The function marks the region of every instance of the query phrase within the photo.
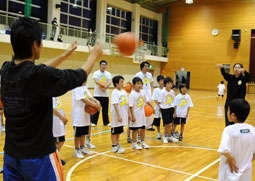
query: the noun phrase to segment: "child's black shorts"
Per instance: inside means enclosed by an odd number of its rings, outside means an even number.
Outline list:
[[[74,127],[74,136],[76,137],[80,137],[84,135],[87,135],[89,132],[89,126],[78,127],[74,126],[73,129]]]
[[[154,118],[153,125],[159,127],[160,126],[160,122],[161,118]]]
[[[145,126],[141,126],[143,127],[129,127],[130,130],[136,130],[141,129],[145,129]]]
[[[60,142],[64,142],[65,140],[65,136],[62,136],[58,137],[54,137],[54,139],[56,143]]]
[[[178,117],[174,119],[174,124],[178,124],[176,125],[182,124],[186,124],[186,118],[184,118]]]
[[[168,124],[172,123],[173,121],[174,108],[169,108],[167,109],[161,109],[162,116],[163,122],[165,125]]]
[[[123,127],[124,126],[119,126],[121,127],[115,127],[111,128],[111,134],[116,135],[116,134],[120,134],[124,132]]]

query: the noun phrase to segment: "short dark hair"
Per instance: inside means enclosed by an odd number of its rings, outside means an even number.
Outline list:
[[[234,113],[237,118],[238,121],[241,122],[245,122],[245,121],[248,116],[250,112],[250,106],[248,102],[246,100],[242,99],[235,99],[231,101],[229,105],[230,114],[233,113]]]
[[[42,29],[38,22],[29,18],[23,17],[21,17],[12,25],[10,34],[11,42],[14,53],[14,59],[24,59],[31,58],[32,56],[32,46],[35,40],[37,43],[39,47],[41,45],[42,37]]]
[[[99,64],[102,65],[100,64],[105,63],[107,66],[107,61],[105,60],[101,60]]]
[[[141,82],[143,85],[142,79],[138,77],[134,77],[132,80],[133,85],[134,85],[139,82]]]
[[[162,75],[158,75],[157,78],[157,82],[161,81],[159,80],[164,80],[166,78]]]
[[[164,85],[165,85],[170,82],[173,83],[173,81],[170,77],[166,77],[164,80]]]
[[[233,70],[235,66],[239,64],[242,69],[243,67],[244,66],[240,63],[235,63],[233,67]]]
[[[146,61],[145,61],[141,63],[140,66],[141,71],[142,69],[145,65],[146,63],[149,67],[150,63]]]
[[[179,89],[182,94],[181,89],[185,87],[188,89],[187,85],[184,83],[183,83],[179,85]]]
[[[221,81],[221,84],[224,84],[224,81]]]
[[[122,78],[124,81],[124,77],[120,75],[116,75],[118,76],[114,76],[112,80],[114,87],[116,87],[116,83],[117,85]]]

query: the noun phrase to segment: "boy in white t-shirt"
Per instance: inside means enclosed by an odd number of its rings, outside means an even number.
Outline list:
[[[144,148],[148,149],[149,147],[145,142],[145,131],[146,123],[144,107],[145,105],[146,104],[152,107],[153,110],[153,107],[149,101],[149,100],[142,89],[143,84],[142,79],[138,77],[134,77],[132,81],[134,88],[130,95],[129,100],[129,104],[131,115],[131,120],[129,124],[129,129],[132,130],[132,137],[133,141],[132,146],[133,149],[140,149]],[[138,132],[140,129],[141,142],[141,146],[137,145],[137,140]]]
[[[86,82],[80,87],[78,87],[72,90],[72,113],[71,111],[72,122],[74,129],[74,133],[75,139],[74,137],[75,149],[74,156],[78,158],[84,158],[83,154],[91,155],[93,152],[89,150],[85,147],[85,135],[89,135],[90,118],[90,114],[85,112],[85,106],[88,105],[95,107],[99,112],[101,108],[101,107],[99,102],[93,100],[91,95],[89,91],[86,86]]]
[[[60,150],[63,145],[65,141],[65,135],[66,131],[65,126],[66,125],[68,121],[66,117],[62,108],[62,105],[60,101],[59,97],[55,97],[51,98],[53,99],[53,135],[56,142],[56,145],[59,152]],[[61,160],[62,165],[65,165],[66,162],[63,160]]]
[[[126,91],[122,90],[123,89],[123,85],[124,79],[121,75],[113,77],[112,81],[115,88],[112,93],[111,96],[111,113],[112,121],[111,128],[112,148],[112,152],[117,153],[122,153],[126,150],[120,146],[119,141],[119,137],[122,132],[123,134],[123,127],[127,125],[128,120],[130,116],[128,102],[128,97]]]
[[[225,87],[224,82],[225,81],[220,81],[222,82],[218,85],[217,89],[218,87],[218,92],[217,101],[219,97],[222,96],[222,100],[223,100]]]
[[[220,159],[218,181],[252,181],[252,161],[255,156],[255,129],[252,125],[245,123],[245,121],[249,114],[250,110],[250,106],[248,102],[243,99],[233,99],[229,105],[228,112],[228,117],[229,121],[234,122],[234,125],[230,125],[224,128],[220,145],[218,151],[221,155]]]
[[[189,118],[189,113],[190,107],[193,107],[193,105],[192,101],[190,97],[187,93],[187,88],[186,84],[180,84],[179,87],[180,91],[180,95],[179,93],[175,98],[174,103],[175,110],[174,108],[174,124],[173,128],[172,133],[175,133],[176,126],[180,124],[181,124],[181,130],[179,138],[179,141],[182,141],[183,139],[184,127],[188,118]],[[174,136],[173,134],[172,136]]]
[[[163,75],[159,75],[158,77],[157,75],[157,81],[159,85],[159,87],[155,89],[154,88],[152,99],[152,101],[156,102],[155,103],[155,111],[153,125],[155,125],[157,128],[157,139],[161,140],[160,125],[161,113],[159,104],[158,99],[159,98],[161,93],[164,88],[164,81],[165,77]]]
[[[173,85],[173,81],[170,77],[166,77],[164,80],[164,83],[165,89],[163,90],[158,98],[158,103],[159,101],[162,116],[163,122],[165,126],[165,128],[164,135],[162,139],[163,143],[168,143],[168,141],[172,142],[176,142],[178,141],[171,133],[173,120],[174,108],[173,101],[174,103],[175,94],[173,90],[171,89]]]

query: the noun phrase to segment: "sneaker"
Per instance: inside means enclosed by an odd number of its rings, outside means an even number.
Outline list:
[[[132,145],[132,149],[141,150],[143,148],[136,143],[133,143]]]
[[[168,143],[167,137],[165,136],[163,136],[162,139],[163,143]]]
[[[112,146],[112,152],[115,153],[118,151],[118,146]]]
[[[160,140],[161,138],[161,133],[157,133],[157,139]]]
[[[183,136],[181,135],[180,134],[179,141],[182,141],[183,140]]]
[[[138,136],[137,143],[141,143],[141,138],[142,137]]]
[[[5,127],[6,126],[2,125],[1,131],[5,132]]]
[[[0,173],[3,173],[3,169],[1,167],[0,169]]]
[[[83,154],[82,154],[80,149],[75,149],[74,156],[74,157],[82,159],[84,158]]]
[[[92,123],[91,126],[93,127],[97,127],[95,126],[97,125]]]
[[[124,153],[125,151],[124,147],[123,149],[118,143],[118,145],[113,147],[112,150],[112,152],[117,153]]]
[[[88,155],[92,155],[93,153],[94,152],[89,150],[85,147],[84,147],[80,149],[82,153]]]
[[[143,141],[141,144],[142,148],[147,149],[151,148]]]
[[[174,135],[177,139],[180,135],[178,131],[175,131]]]
[[[127,138],[127,143],[132,143],[132,138],[130,137]]]
[[[66,163],[67,162],[61,159],[61,163],[63,167]]]
[[[111,127],[111,124],[109,123],[106,125],[105,126]]]
[[[151,126],[150,126],[146,129],[150,131],[155,131],[155,129]]]
[[[173,136],[169,136],[171,137],[168,137],[168,141],[171,142],[176,143],[174,142],[178,142],[178,139]]]
[[[91,141],[87,141],[86,144],[87,149],[88,148],[95,149],[96,148],[92,143]]]
[[[124,147],[123,149],[120,145],[118,145],[119,147],[118,151],[115,153],[124,153],[125,151]]]

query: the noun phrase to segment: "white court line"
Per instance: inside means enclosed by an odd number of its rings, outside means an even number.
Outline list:
[[[73,166],[68,172],[66,180],[69,181],[71,180],[71,176],[73,171],[81,164],[87,160],[88,160],[95,157],[99,155],[103,155],[105,156],[114,158],[126,161],[135,163],[152,167],[157,168],[174,172],[192,176],[196,177],[205,178],[203,179],[213,180],[215,181],[216,179],[209,178],[207,177],[197,175],[200,173],[197,173],[193,174],[176,170],[163,167],[150,164],[142,162],[131,160],[119,157],[106,154],[107,153],[112,151],[105,151],[107,152],[98,153],[100,152],[95,152],[96,154],[80,161]],[[158,148],[163,147],[167,147],[184,148],[203,149],[207,150],[211,150],[212,149],[198,147],[182,146],[150,146],[153,147],[158,147]],[[63,146],[74,148],[74,147],[69,145],[65,145]],[[132,149],[130,148],[124,148],[127,149]],[[197,174],[196,175],[196,176],[193,175]]]
[[[190,177],[186,179],[185,180],[185,181],[189,181],[194,178],[197,177],[198,177],[199,173],[200,174],[209,168],[220,160],[221,159],[218,159],[216,160],[202,169],[197,172]]]

